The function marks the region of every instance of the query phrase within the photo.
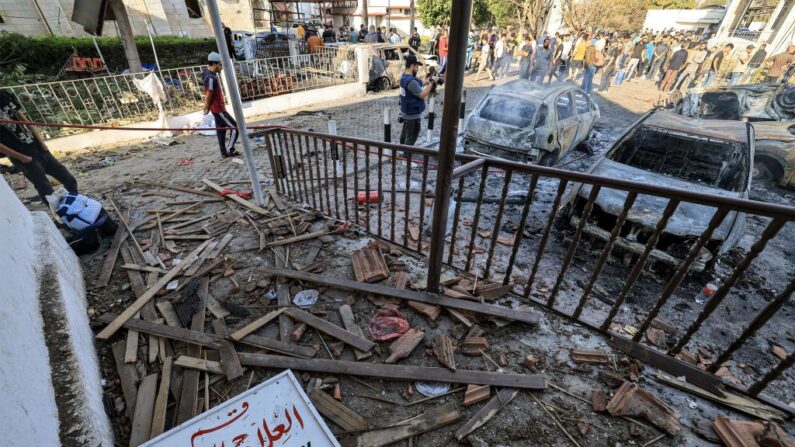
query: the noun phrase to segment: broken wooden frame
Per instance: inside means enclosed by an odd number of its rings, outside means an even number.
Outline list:
[[[501,160],[479,158],[465,154],[457,154],[451,217],[446,228],[429,228],[428,179],[435,177],[437,151],[364,139],[279,128],[257,133],[265,136],[267,152],[278,192],[308,205],[327,216],[352,222],[375,236],[426,256],[429,238],[446,240],[446,263],[453,268],[470,271],[483,279],[493,277],[497,249],[510,259],[499,277],[505,285],[514,284],[514,292],[527,300],[618,339],[623,337],[609,330],[622,305],[634,290],[640,275],[649,262],[675,261],[674,271],[635,335],[619,342],[624,351],[633,353],[670,373],[686,371],[689,382],[736,388],[789,412],[794,409],[759,393],[793,364],[793,357],[785,359],[747,388],[732,384],[711,374],[751,338],[787,303],[795,288],[794,280],[758,313],[735,340],[724,348],[708,373],[675,358],[738,283],[753,262],[783,226],[795,220],[795,208],[742,199],[714,195]],[[694,321],[684,322],[675,344],[663,353],[646,341],[645,336],[652,322],[680,286],[686,275],[701,263],[700,254],[723,223],[738,212],[771,220],[762,233]],[[597,201],[607,191],[625,195],[609,230],[599,228],[604,245],[599,257],[595,259],[587,284],[576,303],[561,303],[558,294],[576,254],[585,255],[579,244],[596,226],[588,221],[598,210]],[[584,187],[579,219],[573,220],[573,232],[550,294],[540,299],[536,278],[556,221],[571,217],[562,212],[571,187]],[[629,247],[637,258],[606,318],[596,323],[583,317],[596,284],[612,252]],[[681,259],[666,254],[661,244],[666,228],[680,207],[694,204],[709,207],[705,215],[708,222]],[[645,195],[662,199],[661,213],[644,243],[623,244],[635,203]],[[537,239],[523,235],[531,209],[534,215],[546,211],[547,217]],[[552,181],[558,185],[551,206],[536,200],[539,181]],[[517,260],[532,258],[526,283],[517,285]],[[508,244],[500,229],[510,220],[518,230]],[[521,207],[520,218],[506,217],[507,206]],[[501,196],[487,196],[486,183],[492,183]],[[489,235],[477,237],[480,224],[487,225]],[[418,242],[409,237],[410,231],[421,235]],[[521,196],[511,196],[510,191],[523,191]],[[365,203],[356,203],[361,192]],[[371,193],[377,193],[377,200],[370,200]],[[429,271],[429,278],[441,272]]]

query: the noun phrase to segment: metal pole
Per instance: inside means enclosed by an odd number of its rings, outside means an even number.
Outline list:
[[[391,142],[391,115],[389,107],[385,107],[383,116],[384,132],[384,141],[388,143]]]
[[[435,93],[431,93],[429,101],[427,120],[428,120],[427,124],[426,141],[426,147],[430,147],[433,140],[433,134],[435,115],[434,108],[435,110]]]
[[[159,60],[157,54],[156,49],[150,29],[151,22],[147,19],[146,18],[145,23],[148,35],[153,52],[154,58],[157,66],[157,70],[161,70],[163,67],[159,64]]]
[[[107,72],[109,76],[111,73],[102,53],[98,45],[97,40],[95,35],[92,35],[92,40],[95,48],[102,62],[106,69],[106,73]]]
[[[435,198],[432,216],[431,240],[427,280],[427,291],[434,293],[439,291],[440,279],[445,241],[445,234],[448,218],[457,135],[458,115],[461,103],[466,57],[466,45],[473,0],[460,0],[453,2],[448,57],[448,66],[441,126]]]
[[[247,128],[244,117],[241,97],[234,73],[234,66],[227,47],[223,33],[219,11],[216,0],[207,0],[206,5],[210,16],[217,45],[219,49],[223,65],[227,68],[223,71],[227,87],[227,91],[229,95],[229,100],[232,106],[238,125],[239,134],[241,138],[253,191],[255,202],[260,206],[264,206],[264,200],[257,172]]]

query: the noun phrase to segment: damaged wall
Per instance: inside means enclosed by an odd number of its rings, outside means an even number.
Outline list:
[[[0,445],[7,447],[38,445],[43,446],[98,446],[113,445],[109,421],[104,412],[98,363],[86,312],[85,293],[79,261],[63,239],[47,214],[40,212],[30,213],[19,200],[4,179],[0,179],[0,208],[4,209],[0,223],[0,279],[3,285],[0,305],[0,388],[5,392],[0,408],[0,420],[4,421],[4,430],[0,431]]]

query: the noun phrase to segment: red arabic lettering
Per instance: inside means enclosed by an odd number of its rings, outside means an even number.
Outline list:
[[[218,426],[212,428],[196,431],[191,437],[191,447],[195,447],[194,443],[196,438],[206,434],[211,433],[224,428],[230,425],[243,416],[247,411],[250,405],[246,402],[243,402],[241,406],[243,410],[236,416],[227,422]],[[226,415],[230,417],[239,411],[237,409],[233,409],[231,412]]]
[[[263,427],[265,432],[264,436],[260,429],[256,430],[260,444],[260,447],[273,447],[274,443],[279,440],[292,429],[292,418],[288,409],[285,409],[285,415],[288,425],[282,424],[277,425],[272,432],[265,419],[263,419]],[[293,412],[302,429],[304,428],[303,421],[296,407],[293,405]],[[286,442],[292,435],[288,435],[284,440]],[[268,442],[266,445],[265,441],[266,436]]]

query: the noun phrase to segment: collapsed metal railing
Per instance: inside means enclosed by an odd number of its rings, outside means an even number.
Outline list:
[[[795,208],[663,187],[505,161],[489,160],[461,154],[455,156],[460,165],[454,172],[454,199],[446,232],[446,262],[449,266],[513,286],[514,294],[611,336],[615,345],[626,352],[698,386],[719,393],[722,385],[737,389],[792,413],[792,409],[761,392],[794,363],[795,354],[791,353],[746,388],[726,382],[713,374],[756,334],[782,309],[795,289],[795,276],[790,272],[779,272],[788,283],[746,326],[739,336],[721,350],[706,372],[682,360],[683,351],[733,289],[755,259],[783,227],[795,220]],[[432,198],[426,192],[435,178],[434,150],[289,129],[274,129],[265,132],[269,159],[278,191],[331,217],[353,222],[372,234],[420,254],[427,255],[428,235],[443,233],[429,231]],[[684,330],[666,350],[655,349],[645,336],[684,280],[690,269],[723,220],[738,212],[768,220],[763,231],[692,322],[676,322]],[[708,206],[715,210],[701,235],[690,243],[689,249],[668,278],[634,334],[627,338],[612,330],[628,297],[637,285],[676,207],[687,202]],[[628,269],[611,267],[610,275],[625,275],[620,292],[601,319],[591,304],[595,285],[607,266],[634,202],[642,194],[664,198],[667,203],[654,229]],[[584,229],[599,193],[608,189],[626,191],[624,204],[597,258],[589,257],[585,263],[590,268],[584,288],[576,293],[562,293],[565,280],[584,240]],[[562,221],[567,190],[577,182],[591,187],[579,219],[565,230],[555,226]],[[553,237],[561,238],[562,258],[546,256]],[[556,279],[553,285],[539,286],[539,272]],[[505,227],[514,229],[512,238],[502,234]],[[532,220],[536,234],[527,233]],[[559,259],[559,266],[548,265]]]
[[[123,74],[44,83],[28,84],[2,88],[15,96],[29,120],[37,122],[83,125],[125,124],[140,121],[158,119],[159,108],[148,95],[135,86],[134,79],[141,78],[142,74]],[[355,52],[349,48],[320,48],[314,53],[235,62],[235,68],[242,99],[250,100],[341,84],[355,82],[358,78]],[[159,70],[155,72],[163,86],[165,98],[162,104],[167,117],[201,110],[203,102],[202,74],[207,66],[198,66]],[[43,135],[49,139],[82,130],[50,130]]]

